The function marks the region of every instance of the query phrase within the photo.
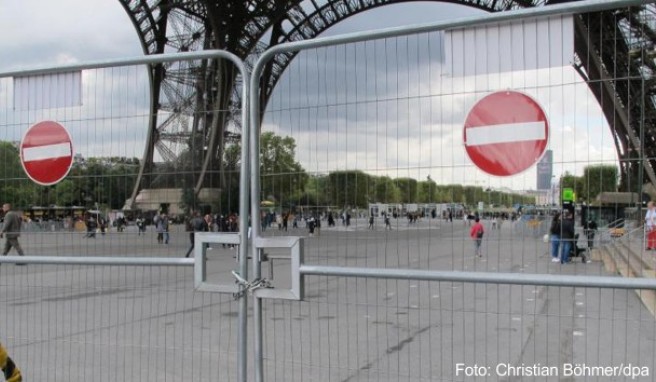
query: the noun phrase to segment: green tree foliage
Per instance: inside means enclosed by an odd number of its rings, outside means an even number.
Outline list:
[[[561,188],[573,188],[578,201],[584,200],[590,202],[594,201],[601,192],[615,192],[618,188],[618,171],[617,167],[610,165],[592,165],[584,168],[583,176],[579,177],[567,172],[561,177]]]
[[[361,171],[339,171],[337,172],[331,172],[328,177],[329,181],[328,193],[330,196],[331,205],[339,207],[366,207],[369,202],[368,196],[370,176]]]
[[[290,137],[282,137],[270,132],[266,132],[261,135],[260,142],[261,184],[261,195],[265,198],[272,197],[282,203],[288,203],[291,198],[298,192],[303,190],[308,178],[308,176],[300,164],[295,159],[295,151],[296,145],[294,139]]]
[[[395,182],[391,178],[386,176],[380,177],[372,177],[370,180],[370,189],[372,192],[370,199],[371,200],[382,203],[399,203],[401,199],[400,191]]]
[[[70,203],[85,206],[98,205],[113,209],[118,209],[122,208],[127,198],[130,197],[139,168],[137,159],[131,161],[123,160],[115,162],[107,158],[88,158],[85,164],[74,166],[68,178],[73,184],[71,187],[78,198],[73,199]],[[47,204],[55,204],[53,201]]]
[[[282,137],[270,132],[261,134],[260,147],[260,155],[261,197],[274,199],[278,204],[286,208],[296,204],[302,204],[309,199],[318,202],[326,199],[323,190],[319,191],[316,189],[306,192],[306,187],[312,187],[307,174],[300,164],[295,159],[295,151],[296,145],[294,139],[290,137]],[[223,155],[224,178],[225,183],[221,193],[221,205],[216,208],[224,212],[236,212],[239,208],[239,194],[241,166],[241,146],[238,142],[226,146]],[[178,178],[186,179],[177,187],[188,188],[194,178],[191,170],[193,166],[180,163],[178,169],[188,168],[190,171],[183,171],[183,176]],[[184,161],[196,160],[190,153],[185,153],[179,160]],[[185,206],[194,202],[188,195],[183,202]]]
[[[75,182],[70,179],[65,179],[53,186],[54,200],[54,204],[61,206],[64,206],[72,204],[72,201],[76,199],[76,189]]]
[[[0,159],[2,162],[3,166],[0,174],[3,180],[7,181],[25,179],[25,174],[22,169],[18,149],[12,143],[4,141],[0,141]]]
[[[560,183],[561,195],[564,188],[569,188],[573,189],[575,193],[577,198],[581,197],[583,194],[583,182],[582,178],[569,173],[570,172],[566,172],[561,178]]]
[[[616,166],[602,165],[595,165],[585,167],[583,176],[581,182],[581,197],[585,198],[588,201],[593,201],[602,192],[614,192],[617,190],[618,180],[618,170]]]
[[[413,179],[406,178],[400,179],[392,179],[386,176],[379,177],[371,176],[360,171],[340,171],[329,173],[326,188],[330,197],[330,203],[320,205],[329,205],[341,208],[347,206],[365,208],[371,203],[462,203],[471,207],[475,206],[479,201],[500,206],[511,207],[516,204],[535,204],[535,197],[486,189],[476,186],[448,185],[437,185],[431,180],[419,182]],[[416,200],[403,196],[404,191],[408,196],[412,194],[415,189]]]
[[[0,142],[0,160],[3,164],[0,167],[0,203],[10,202],[18,206],[27,205],[38,195],[37,190],[37,185],[28,180],[20,163],[18,148],[9,142]]]
[[[396,178],[396,184],[399,190],[402,203],[416,203],[418,199],[418,184],[416,179],[410,178]]]
[[[511,207],[515,203],[527,204],[534,203],[533,198],[520,195],[485,190],[480,187],[456,185],[438,185],[431,179],[420,181],[410,178],[393,179],[388,176],[373,176],[360,171],[337,171],[321,176],[309,176],[295,159],[295,141],[289,137],[282,137],[267,131],[261,138],[261,181],[263,197],[272,197],[285,209],[300,205],[307,205],[366,208],[369,203],[463,203],[472,207],[479,201]],[[4,161],[0,171],[0,200],[11,202],[19,207],[55,205],[80,205],[90,207],[100,206],[115,209],[122,208],[125,201],[130,197],[139,168],[139,160],[135,158],[89,158],[83,163],[76,163],[65,180],[56,185],[48,187],[38,186],[27,178],[20,164],[17,147],[8,142],[0,142],[0,158]],[[188,152],[180,155],[177,162],[162,164],[156,167],[152,188],[179,188],[183,190],[182,203],[184,208],[191,209],[198,207],[193,193],[194,175],[201,154]],[[238,210],[241,147],[237,144],[230,144],[224,149],[223,160],[225,184],[221,194],[220,211],[229,212]],[[616,184],[617,175],[605,168],[599,169],[593,168],[588,171],[589,194],[597,192],[591,185],[600,184],[599,190],[609,190],[610,184]],[[581,196],[581,182],[569,175],[563,181],[579,185],[577,192]]]
[[[122,208],[126,200],[131,194],[139,167],[139,160],[135,158],[89,158],[85,163],[75,163],[67,177],[56,185],[50,186],[40,186],[28,179],[21,165],[18,150],[14,145],[8,142],[0,142],[0,155],[3,165],[0,171],[0,201],[9,202],[19,207],[58,205],[62,206],[79,205],[91,207],[97,205],[115,209]]]
[[[220,205],[215,207],[214,209],[226,214],[239,211],[239,207],[241,163],[241,146],[238,144],[227,145],[224,151],[224,177],[225,183],[221,192]]]
[[[422,181],[418,183],[418,192],[417,201],[421,203],[430,203],[439,202],[438,195],[438,189],[436,183],[430,178],[426,181]]]
[[[293,199],[291,207],[298,205],[306,205],[325,206],[330,205],[330,200],[325,191],[328,187],[329,178],[326,176],[317,175],[319,176],[310,176],[305,186],[304,192],[299,192]]]

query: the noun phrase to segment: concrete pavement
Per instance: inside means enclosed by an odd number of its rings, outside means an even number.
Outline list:
[[[569,363],[582,363],[596,367],[626,364],[648,368],[650,375],[641,380],[653,380],[656,322],[632,291],[568,288],[403,281],[328,277],[307,277],[305,302],[264,301],[265,368],[267,381],[433,381],[470,380],[464,367],[488,371],[485,380],[524,380],[527,376],[507,375],[507,365],[522,366],[522,373],[535,366],[555,367],[559,374],[546,380],[630,380],[619,375],[604,378],[563,376]],[[62,266],[32,265],[23,267],[6,264],[0,267],[1,292],[0,339],[5,342],[28,380],[81,381],[96,380],[149,381],[172,380],[207,381],[236,380],[237,303],[230,296],[193,292],[193,270],[176,268]],[[366,219],[354,219],[351,227],[323,227],[319,235],[306,239],[306,263],[351,266],[494,272],[608,275],[601,262],[561,264],[551,263],[545,242],[530,235],[519,234],[509,221],[495,231],[487,221],[482,260],[473,256],[473,245],[462,221],[448,222],[428,219],[409,225],[406,219],[395,221],[392,232],[380,225],[368,231]],[[20,238],[27,254],[57,256],[182,256],[189,246],[187,234],[177,226],[168,246],[157,244],[152,231],[141,237],[134,232],[114,233],[88,240],[74,233],[30,233]],[[217,246],[208,252],[209,278],[218,282],[233,282],[229,271],[236,268],[235,250]],[[288,263],[275,261],[273,284],[279,288],[289,286]],[[271,228],[264,235],[308,235],[304,229],[282,232]]]

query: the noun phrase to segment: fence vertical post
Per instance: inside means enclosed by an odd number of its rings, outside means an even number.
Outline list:
[[[240,205],[239,227],[241,242],[239,248],[239,272],[242,277],[247,278],[248,272],[248,250],[250,239],[248,234],[249,228],[249,168],[250,164],[249,149],[249,144],[250,128],[248,116],[249,74],[243,64],[240,68],[242,76],[242,108],[241,112],[242,120],[241,155],[240,174],[240,194],[239,207]],[[246,286],[241,284],[240,289],[239,315],[238,342],[239,359],[238,374],[238,382],[247,382],[247,350],[248,300],[244,290]]]
[[[261,57],[257,62],[252,71],[250,81],[250,102],[249,107],[251,128],[250,132],[250,141],[251,169],[250,173],[251,181],[251,193],[252,235],[253,239],[257,238],[261,235],[260,209],[260,171],[259,154],[260,118],[259,82],[261,74],[265,64],[268,60]],[[255,382],[264,382],[263,363],[263,352],[262,303],[261,299],[254,295],[253,297],[254,345],[254,364]],[[261,279],[261,267],[260,258],[261,251],[253,244],[252,249],[253,273],[253,280]],[[264,52],[263,56],[271,57],[270,52]]]

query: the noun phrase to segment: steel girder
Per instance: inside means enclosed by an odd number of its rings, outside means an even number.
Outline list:
[[[610,126],[615,142],[621,169],[621,189],[628,191],[639,191],[643,183],[648,182],[656,185],[656,145],[656,82],[654,78],[656,67],[654,45],[656,41],[655,18],[656,5],[652,3],[639,8],[627,10],[580,15],[576,21],[575,46],[579,62],[577,66],[578,71],[588,82],[590,89],[597,99]]]

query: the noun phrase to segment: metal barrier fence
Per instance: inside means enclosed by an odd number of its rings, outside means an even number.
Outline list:
[[[212,145],[211,116],[218,119],[238,118],[241,137],[246,143],[249,136],[247,114],[248,74],[239,58],[223,50],[159,55],[0,73],[0,198],[25,220],[19,240],[24,256],[12,248],[8,257],[0,257],[0,317],[0,338],[27,380],[72,381],[104,380],[155,381],[170,379],[204,381],[246,379],[246,298],[238,302],[232,296],[201,293],[194,290],[194,266],[208,272],[211,282],[235,283],[231,271],[246,275],[246,245],[240,245],[247,229],[247,187],[248,149],[244,149],[236,167],[220,169],[204,164],[203,147]],[[198,106],[194,85],[187,83],[180,73],[209,61],[231,67],[244,83],[241,95],[229,111],[211,104],[206,108]],[[230,248],[210,234],[199,247],[203,262],[195,259],[193,236],[186,224],[194,211],[204,213],[231,212],[234,226]],[[67,128],[68,140],[52,140],[52,124],[31,139],[26,139],[28,128],[51,120]],[[56,171],[60,158],[74,158],[70,171],[63,181],[52,185],[49,176]],[[168,76],[155,110],[153,75],[163,72]],[[203,191],[195,196],[193,189],[201,171],[207,170]],[[11,222],[8,214],[2,213],[4,227]],[[220,175],[225,183],[215,182]]]
[[[606,115],[595,98],[601,88],[646,81],[640,72],[597,74],[593,62],[601,54],[590,40],[617,47],[609,56],[621,61],[620,40],[626,38],[636,58],[641,38],[621,15],[640,15],[643,25],[651,25],[653,10],[642,2],[583,2],[461,20],[330,37],[278,45],[261,55],[251,78],[251,122],[262,134],[252,134],[252,199],[254,244],[254,280],[274,285],[274,290],[254,290],[255,381],[284,381],[405,381],[468,380],[474,377],[508,380],[539,376],[551,379],[653,378],[655,340],[654,300],[641,298],[656,288],[652,277],[618,278],[619,262],[612,270],[603,249],[587,248],[585,234],[574,245],[576,254],[586,253],[590,263],[573,256],[571,265],[552,258],[550,243],[543,242],[560,197],[549,172],[545,192],[533,194],[533,204],[543,204],[548,218],[528,220],[509,218],[512,205],[526,203],[517,190],[535,190],[541,152],[534,156],[524,147],[503,144],[527,140],[547,140],[549,164],[562,187],[577,187],[575,176],[582,177],[583,196],[590,203],[604,181],[620,181],[605,173],[597,178],[583,178],[596,165],[619,166],[615,154],[605,155],[603,147],[611,147],[620,122]],[[525,139],[521,130],[504,130],[510,122],[493,116],[513,113],[521,102],[499,103],[472,117],[472,109],[490,93],[512,94],[512,90],[535,99],[548,116],[549,131]],[[278,54],[295,57],[262,112],[257,94],[261,72]],[[477,254],[470,221],[450,218],[464,211],[480,213],[485,231],[481,257]],[[623,173],[623,182],[641,183],[645,153],[637,149],[621,163],[641,170]],[[267,244],[287,235],[305,237],[299,255]],[[531,156],[530,166],[499,178],[505,160]],[[498,127],[499,133],[469,129]],[[476,146],[487,146],[491,152],[481,153]],[[300,289],[293,290],[294,280],[300,280]],[[599,103],[609,105],[603,93]],[[584,232],[578,219],[575,230]]]
[[[618,165],[615,155],[606,154],[616,122],[601,113],[593,96],[608,97],[597,89],[646,82],[643,71],[594,79],[596,52],[591,39],[618,44],[630,58],[647,51],[631,22],[653,27],[652,9],[639,0],[592,1],[279,45],[260,56],[251,79],[238,58],[221,51],[160,56],[0,74],[0,119],[3,167],[0,188],[2,200],[21,207],[29,229],[19,238],[28,257],[0,257],[0,338],[29,380],[248,380],[247,297],[253,294],[252,380],[384,381],[465,380],[480,376],[501,380],[539,376],[548,379],[653,379],[656,326],[656,289],[649,255],[640,250],[640,265],[621,248],[586,249],[594,262],[552,263],[549,244],[543,242],[549,219],[513,219],[513,205],[536,199],[518,191],[532,189],[536,179],[535,163],[544,153],[525,154],[526,146],[491,150],[500,163],[514,156],[535,160],[524,168],[512,167],[513,176],[500,177],[473,147],[533,139],[545,141],[562,184],[591,164]],[[228,59],[241,75],[241,128],[240,161],[231,156],[231,168],[213,168],[203,150],[214,145],[217,132],[194,136],[206,117],[235,116],[215,105],[190,110],[185,102],[194,99],[193,87],[176,76],[177,61]],[[67,127],[80,155],[65,182],[37,187],[27,181],[16,158],[42,160],[43,152],[18,155],[17,143],[30,125],[54,119]],[[545,121],[518,121],[531,132],[517,137],[510,121],[464,122],[475,103],[494,91],[535,99],[549,117],[549,133],[535,128]],[[175,200],[188,207],[206,203],[216,210],[239,211],[238,232],[190,234],[183,220],[171,220],[164,232],[151,224],[162,224],[146,212],[166,209]],[[275,54],[297,54],[263,111],[260,107],[260,75]],[[168,99],[156,106],[162,126],[153,125],[152,74],[141,65],[169,66]],[[102,211],[123,203],[128,194],[129,204],[156,204],[136,212],[132,223],[98,227]],[[623,183],[640,182],[650,159],[640,150],[622,156]],[[209,190],[222,185],[222,198],[197,201],[191,189],[200,185]],[[474,222],[456,217],[477,212],[486,231],[477,253]],[[609,175],[583,180],[586,197]],[[499,126],[501,133],[468,133],[465,128]],[[643,149],[644,129],[637,138],[631,129],[629,140]],[[196,177],[205,170],[210,175],[205,184]],[[552,188],[541,205],[556,199]],[[253,262],[252,273],[246,268],[249,253]],[[43,83],[44,78],[56,73],[61,76]],[[150,146],[158,150],[151,164]]]

